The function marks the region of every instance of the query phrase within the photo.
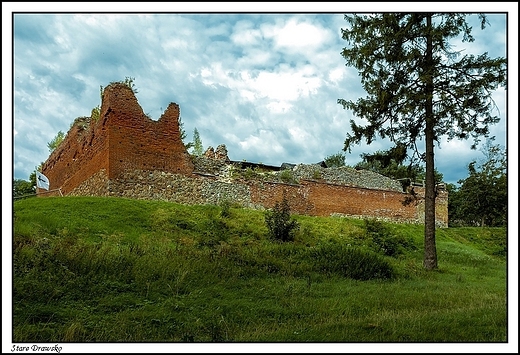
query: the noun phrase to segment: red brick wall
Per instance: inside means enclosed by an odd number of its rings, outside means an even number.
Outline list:
[[[119,178],[126,169],[155,170],[183,174],[192,174],[193,165],[180,138],[179,125],[179,106],[171,103],[158,121],[153,121],[144,114],[133,92],[127,85],[113,84],[105,87],[100,118],[83,128],[81,122],[72,126],[64,140],[43,165],[41,172],[49,178],[51,189],[61,188],[63,195],[68,193],[102,169],[107,170],[109,179]]]
[[[109,122],[109,178],[113,179],[122,175],[126,169],[157,170],[182,174],[192,174],[194,167],[180,138],[179,123],[180,110],[177,104],[171,103],[158,121],[153,121],[144,114],[131,89],[123,85],[107,86],[104,92],[103,105],[101,113]]]
[[[347,186],[315,181],[302,181],[300,185],[272,183],[250,183],[251,202],[270,208],[285,195],[288,200],[292,210],[296,213],[320,216],[327,216],[334,214],[353,216],[389,219],[402,222],[422,223],[424,219],[424,188],[416,188],[417,198],[408,204],[402,203],[412,195],[389,190],[380,190]],[[446,191],[440,191],[436,203],[436,220],[438,225],[447,226],[448,222],[447,195]]]
[[[95,173],[103,169],[108,170],[109,163],[108,146],[108,138],[107,129],[104,122],[100,120],[84,128],[81,123],[75,124],[68,132],[64,140],[49,157],[42,167],[42,173],[48,177],[50,184],[49,189],[52,190],[60,188],[63,194],[67,194],[89,177]]]

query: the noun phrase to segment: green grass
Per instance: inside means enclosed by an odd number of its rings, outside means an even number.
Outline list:
[[[507,343],[506,228],[453,228],[436,230],[439,270],[428,272],[422,268],[423,226],[385,223],[335,217],[294,216],[300,225],[293,242],[282,243],[268,239],[263,212],[227,206],[224,214],[220,206],[186,206],[167,202],[93,197],[27,198],[14,203],[13,274],[13,342],[484,342]]]

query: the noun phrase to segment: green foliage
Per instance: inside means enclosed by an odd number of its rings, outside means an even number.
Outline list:
[[[54,138],[47,144],[48,148],[51,153],[62,143],[65,137],[65,134],[60,130]]]
[[[239,164],[236,164],[232,166],[231,173],[230,173],[232,178],[237,179],[254,180],[252,179],[258,180],[262,180],[267,177],[266,176],[265,171],[262,171],[262,169],[257,167],[252,167],[254,168],[249,167],[249,166],[244,169],[241,168]]]
[[[295,178],[292,170],[288,169],[285,169],[280,172],[279,176],[282,181],[286,183],[290,183],[295,184],[299,182],[295,179]]]
[[[221,213],[220,211],[220,216],[224,218],[228,218],[231,217],[231,207],[232,203],[228,200],[226,199],[220,202]]]
[[[91,112],[91,116],[90,116],[93,122],[96,122],[100,117],[100,107],[99,105],[94,108],[93,108]]]
[[[298,222],[291,217],[291,213],[289,203],[285,195],[284,195],[281,201],[277,201],[272,209],[265,212],[265,221],[270,238],[280,241],[285,242],[293,240],[295,231],[299,228]]]
[[[128,76],[123,80],[118,81],[109,83],[112,84],[122,84],[130,88],[134,94],[138,93],[138,89],[136,88],[135,83],[134,84],[135,78],[133,77],[128,77]],[[101,90],[102,91],[103,91],[102,87]],[[102,97],[102,94],[101,95]]]
[[[361,154],[362,161],[356,164],[355,167],[356,168],[372,171],[391,178],[400,181],[403,186],[403,190],[413,182],[423,182],[425,179],[425,170],[423,165],[410,161],[409,164],[404,164],[408,157],[405,146],[401,144],[398,145],[385,151],[377,151],[372,154],[365,153]],[[443,175],[435,169],[434,174],[436,183],[442,183]]]
[[[498,145],[493,145],[490,139],[482,150],[486,158],[479,164],[475,161],[471,162],[468,166],[469,173],[468,177],[459,181],[460,189],[450,186],[449,213],[449,217],[450,225],[483,226],[498,226],[507,225],[507,207],[508,203],[507,192],[507,155],[505,150]]]
[[[383,222],[373,219],[364,219],[367,239],[371,241],[375,250],[387,256],[396,257],[402,254],[406,250],[416,250],[413,240],[412,240],[394,232]]]
[[[40,171],[40,173],[43,165],[43,161],[38,167],[35,167],[35,169],[29,176],[29,181],[32,183],[30,184],[36,188],[36,170]]]
[[[336,274],[356,280],[386,279],[390,279],[395,276],[395,272],[389,262],[382,257],[373,252],[356,248],[347,247],[343,245],[337,245],[333,243],[327,243],[311,250],[311,257],[315,263],[315,267],[321,272]]]
[[[359,143],[365,137],[369,145],[374,140],[376,133],[413,149],[415,140],[424,136],[425,111],[428,86],[416,84],[430,80],[425,73],[429,71],[433,72],[433,90],[435,110],[434,129],[436,136],[447,135],[449,139],[455,138],[466,139],[473,137],[476,145],[489,132],[488,125],[497,123],[500,118],[491,115],[491,92],[499,85],[506,85],[506,58],[490,59],[486,53],[478,56],[464,55],[458,62],[459,52],[450,52],[448,42],[462,33],[465,41],[472,42],[471,28],[465,21],[467,14],[386,13],[372,16],[360,15],[344,15],[349,29],[342,29],[342,36],[350,46],[343,49],[342,54],[349,66],[353,66],[360,71],[362,84],[369,96],[355,102],[339,99],[338,103],[370,123],[364,127],[351,120],[352,134],[348,133],[344,148],[349,150],[351,144]],[[426,40],[433,40],[432,61],[425,61]]]
[[[181,117],[179,117],[179,128],[181,141],[182,141],[187,151],[188,150],[192,148],[193,148],[194,144],[193,142],[185,142],[185,140],[187,136],[186,132],[184,128],[184,122],[183,122]]]
[[[244,169],[242,175],[245,179],[250,180],[258,177],[259,176],[257,172],[253,169],[250,167],[246,167],[246,169]]]
[[[32,182],[21,179],[14,179],[13,182],[13,198],[18,198],[24,196],[31,195],[35,194],[35,186]]]
[[[327,156],[324,160],[324,161],[329,168],[337,167],[341,167],[346,165],[345,161],[346,157],[344,152],[338,152],[338,153]]]
[[[193,134],[193,147],[192,154],[196,156],[201,156],[203,153],[203,146],[202,141],[200,137],[200,135],[197,129],[198,128],[195,128]]]

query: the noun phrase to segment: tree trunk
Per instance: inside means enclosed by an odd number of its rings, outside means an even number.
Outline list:
[[[432,20],[432,14],[427,14],[427,24],[428,32],[426,38],[426,81],[425,85],[426,97],[425,113],[426,117],[425,140],[426,179],[425,194],[425,223],[424,256],[423,266],[428,270],[437,269],[437,259],[435,235],[435,189],[434,166],[434,131],[435,119],[433,113],[433,69],[432,53],[433,49],[431,32]]]

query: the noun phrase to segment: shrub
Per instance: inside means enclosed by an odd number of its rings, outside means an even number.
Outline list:
[[[376,220],[364,219],[365,224],[366,234],[371,241],[375,249],[379,252],[381,252],[385,255],[395,257],[403,253],[403,249],[415,249],[415,246],[411,240],[406,240],[403,236],[394,234],[384,223]]]
[[[382,256],[370,251],[349,247],[336,243],[327,243],[311,249],[311,257],[314,262],[314,267],[317,272],[329,274],[334,274],[357,280],[384,279],[389,279],[393,278],[395,273],[393,268]]]
[[[329,168],[334,167],[341,167],[345,166],[345,153],[343,152],[338,152],[338,153],[330,155],[325,158],[325,163]]]
[[[243,174],[244,178],[248,180],[253,179],[258,175],[256,173],[252,168],[248,167],[244,170]]]
[[[231,216],[231,212],[230,210],[231,206],[231,202],[227,199],[220,202],[221,211],[220,212],[220,216],[224,218],[227,218]]]
[[[91,121],[92,119],[95,123],[100,117],[100,107],[98,104],[98,106],[92,109],[91,112]]]
[[[283,170],[280,174],[280,178],[283,182],[288,183],[297,183],[297,182],[293,174],[292,170],[285,169],[287,170]]]
[[[266,211],[265,218],[265,222],[268,230],[269,236],[273,239],[285,242],[294,240],[294,233],[299,227],[299,223],[291,218],[290,207],[285,194],[281,201],[277,201],[271,210]]]

